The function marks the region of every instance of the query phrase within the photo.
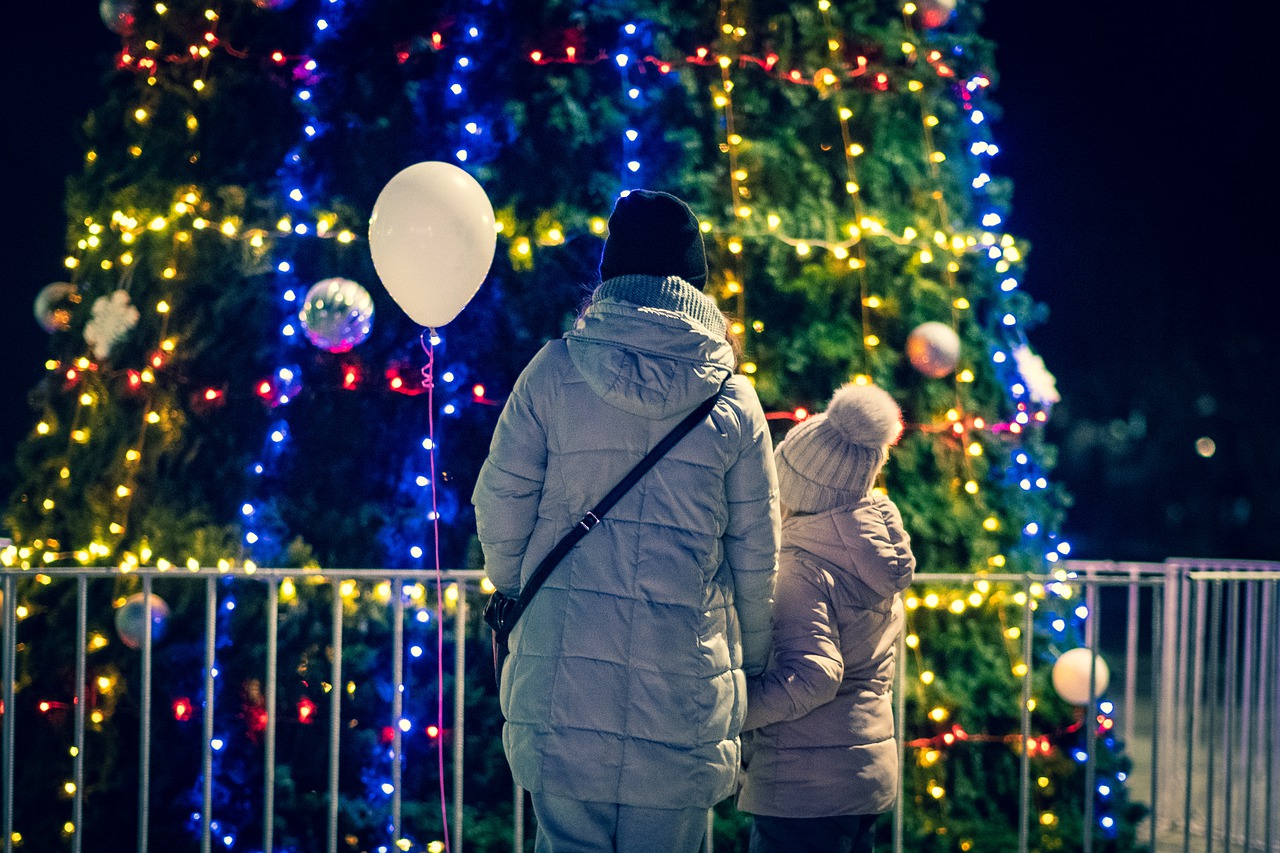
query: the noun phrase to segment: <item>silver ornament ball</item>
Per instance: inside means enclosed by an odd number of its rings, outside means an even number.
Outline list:
[[[306,295],[299,316],[308,340],[318,348],[334,353],[346,352],[365,340],[371,332],[375,306],[370,295],[360,284],[345,278],[333,277],[314,283]]]

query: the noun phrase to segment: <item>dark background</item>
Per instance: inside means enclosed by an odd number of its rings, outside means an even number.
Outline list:
[[[1280,375],[1270,349],[1277,344],[1272,243],[1262,237],[1274,213],[1272,172],[1262,155],[1269,76],[1262,73],[1264,20],[1212,4],[1048,3],[1025,0],[987,0],[985,34],[997,43],[996,138],[1002,149],[992,168],[1013,181],[1016,193],[1007,230],[1031,242],[1024,288],[1048,308],[1048,320],[1028,332],[1032,345],[1055,375],[1061,398],[1047,429],[1060,454],[1055,477],[1073,497],[1064,532],[1079,558],[1154,560],[1177,556],[1280,560],[1280,462],[1271,435],[1280,414]],[[11,491],[13,449],[33,425],[23,397],[43,373],[44,334],[34,320],[31,304],[43,285],[64,279],[63,178],[80,167],[76,127],[98,98],[96,83],[118,39],[103,25],[93,0],[50,0],[25,7],[25,25],[7,27],[1,43],[8,115],[5,125],[3,256],[10,260],[0,404],[0,493]],[[1217,450],[1207,458],[1195,452],[1197,439],[1211,438]]]

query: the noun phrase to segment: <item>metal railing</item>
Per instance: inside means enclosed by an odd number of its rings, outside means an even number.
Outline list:
[[[1102,649],[1102,625],[1123,627],[1110,631],[1121,678],[1115,717],[1133,767],[1129,790],[1149,797],[1143,841],[1156,851],[1280,851],[1280,677],[1280,563],[1173,560],[1162,563],[1062,561],[1055,575],[953,573],[920,575],[919,584],[965,588],[978,583],[1007,584],[1028,593],[1036,586],[1059,583],[1069,586],[1088,608],[1086,647]],[[456,584],[459,592],[451,612],[453,637],[476,631],[469,601],[479,595],[480,571],[389,571],[382,569],[186,569],[129,568],[142,585],[143,624],[150,624],[152,583],[159,577],[204,583],[204,691],[199,845],[202,853],[214,845],[214,669],[218,639],[218,582],[262,584],[267,595],[263,631],[265,725],[262,738],[262,851],[274,850],[279,604],[279,585],[287,579],[415,584]],[[39,573],[47,584],[75,584],[76,620],[75,667],[77,691],[72,707],[72,792],[66,838],[68,849],[80,853],[93,828],[84,826],[86,750],[87,603],[89,582],[120,578],[123,570],[50,568]],[[14,806],[16,715],[16,649],[40,638],[24,636],[16,587],[38,573],[4,567],[0,675],[4,713],[0,735],[3,849],[10,853],[21,833]],[[338,851],[341,717],[344,617],[343,597],[334,593],[330,613],[331,645],[326,839],[329,853]],[[145,853],[151,844],[152,636],[144,629],[137,649],[140,657],[137,851]],[[465,845],[462,793],[467,764],[463,743],[466,724],[465,642],[454,642],[453,672],[451,809],[448,815],[450,850],[459,853]],[[401,720],[404,701],[404,594],[389,595],[391,722]],[[394,842],[404,835],[401,795],[403,756],[400,728],[392,724],[390,830]],[[1028,850],[1033,815],[1030,758],[1026,749],[1020,751],[1019,852]],[[1085,828],[1093,827],[1094,755],[1089,745],[1084,771]],[[518,788],[513,794],[513,850],[524,849],[525,796]],[[1031,740],[1031,672],[1025,676],[1021,723],[1024,742]],[[1024,607],[1022,659],[1032,666],[1032,607]],[[903,849],[904,798],[900,798],[893,819],[895,852]],[[907,666],[898,666],[897,713],[902,720]],[[1079,850],[1092,853],[1093,832],[1084,830]],[[1094,719],[1098,697],[1092,696],[1084,719]],[[707,849],[712,845],[709,815]]]
[[[1153,851],[1229,851],[1277,853],[1280,847],[1280,692],[1280,562],[1173,559],[1160,563],[1121,563],[1105,561],[1065,561],[1061,566],[1073,576],[1069,583],[1083,592],[1089,611],[1087,646],[1098,650],[1101,626],[1120,626],[1123,685],[1117,718],[1134,770],[1128,780],[1133,790],[1149,792],[1145,839]],[[1093,791],[1093,776],[1086,772],[1086,791]],[[1116,594],[1104,605],[1103,594],[1109,590]],[[1087,835],[1081,849],[1092,850]]]
[[[351,579],[398,584],[478,584],[481,571],[456,570],[443,572],[411,571],[392,573],[382,569],[309,570],[257,568],[176,570],[170,567],[133,567],[125,571],[113,568],[81,569],[47,568],[38,572],[0,569],[3,580],[3,641],[0,647],[0,685],[4,710],[14,708],[19,602],[16,595],[17,580],[41,577],[51,583],[76,583],[77,614],[72,765],[72,816],[66,833],[71,851],[80,853],[88,834],[82,820],[85,795],[86,665],[89,646],[87,623],[88,582],[93,579],[113,579],[125,574],[138,576],[141,586],[141,625],[152,625],[152,585],[158,577],[205,584],[204,641],[204,701],[202,705],[200,851],[211,851],[214,838],[213,784],[214,778],[215,655],[217,647],[218,582],[230,579],[264,585],[266,598],[262,812],[264,853],[274,851],[276,766],[279,600],[279,584],[284,578],[337,584]],[[331,647],[329,705],[327,852],[337,853],[339,842],[339,743],[342,731],[341,704],[343,665],[344,597],[337,594],[331,596]],[[404,701],[403,684],[405,596],[390,595],[392,642],[390,650],[392,701],[388,719],[391,736],[391,834],[397,840],[402,837],[400,782],[403,769],[402,733],[399,725]],[[153,641],[151,629],[138,632],[141,679],[139,690],[138,821],[137,852],[147,853],[150,842],[150,784],[153,719],[152,679]],[[15,766],[15,714],[5,713],[0,728],[0,773],[4,781],[1,823],[4,853],[12,852],[15,836],[14,792]],[[465,673],[465,643],[455,643],[454,670],[460,677],[453,704],[453,791],[461,792],[466,758],[463,753]],[[455,636],[465,636],[469,610],[467,594],[459,594],[452,609]],[[452,802],[452,851],[462,851],[463,807],[460,795]]]

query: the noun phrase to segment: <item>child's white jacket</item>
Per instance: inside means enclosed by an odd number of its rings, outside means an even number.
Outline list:
[[[799,818],[882,813],[894,807],[898,788],[898,757],[891,700],[896,644],[904,623],[900,593],[912,583],[915,560],[897,507],[885,495],[873,494],[855,505],[813,515],[792,516],[784,520],[775,603],[772,658],[764,674],[748,680],[748,712],[744,728],[752,731],[747,770],[738,803],[740,810],[754,814]]]

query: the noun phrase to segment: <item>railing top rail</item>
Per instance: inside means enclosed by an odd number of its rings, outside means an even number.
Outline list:
[[[1273,572],[1280,571],[1280,561],[1246,560],[1233,560],[1210,558],[1188,558],[1179,557],[1166,559],[1165,563],[1171,566],[1194,571],[1254,571]]]
[[[1280,576],[1280,561],[1238,560],[1229,560],[1206,558],[1172,558],[1159,563],[1143,562],[1123,562],[1100,560],[1067,560],[1059,562],[1058,566],[1074,574],[1091,578],[1102,576],[1163,578],[1170,576],[1187,576],[1197,578],[1207,578],[1212,574],[1216,579],[1263,580]]]
[[[413,579],[435,579],[435,569],[402,569],[367,567],[323,568],[291,568],[246,566],[203,566],[192,568],[181,566],[133,566],[126,568],[115,566],[57,566],[34,568],[0,567],[0,575],[27,577],[42,575],[53,577],[113,577],[127,575],[143,575],[172,578],[224,577],[231,576],[249,579],[307,578],[357,579],[361,578],[378,579],[398,578]],[[1021,583],[1071,582],[1069,567],[1068,576],[1059,577],[1054,574],[1030,572],[918,572],[915,577],[920,581],[966,583],[979,581]],[[481,580],[485,575],[481,569],[441,569],[440,576],[453,580]]]
[[[1190,571],[1185,574],[1190,580],[1227,581],[1280,582],[1280,569],[1268,571],[1220,571],[1216,570],[1196,571]]]
[[[232,566],[228,567],[202,566],[193,569],[185,566],[88,567],[74,567],[60,566],[34,568],[0,567],[0,576],[9,575],[30,577],[41,574],[53,577],[113,577],[125,575],[143,575],[168,578],[235,577],[247,579],[270,580],[286,578],[331,579],[407,579],[434,580],[438,574],[435,569],[353,568],[292,568]],[[485,575],[482,569],[442,569],[439,574],[443,579],[459,581],[481,580]]]
[[[1178,558],[1159,563],[1095,560],[1061,560],[1051,572],[917,572],[917,583],[971,583],[982,581],[1001,583],[1073,583],[1086,582],[1103,585],[1150,584],[1161,582],[1172,575],[1207,580],[1268,580],[1280,577],[1280,562],[1202,559],[1196,560]],[[58,566],[25,568],[0,565],[0,576],[29,577],[33,576],[102,578],[129,575],[174,578],[236,577],[246,579],[271,580],[298,578],[329,580],[363,579],[444,580],[459,582],[481,581],[485,576],[482,569],[435,569],[425,568],[345,567],[316,568],[241,566],[169,566]]]

